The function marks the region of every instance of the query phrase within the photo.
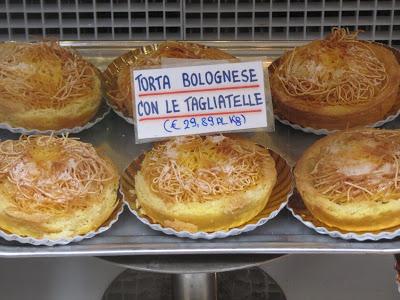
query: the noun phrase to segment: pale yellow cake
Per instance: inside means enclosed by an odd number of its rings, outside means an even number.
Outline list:
[[[117,171],[113,165],[108,159],[100,157],[92,146],[74,139],[45,136],[32,136],[30,137],[23,137],[19,140],[8,140],[0,143],[0,229],[17,235],[42,239],[51,239],[72,238],[95,230],[107,220],[116,208],[119,179]]]
[[[349,231],[375,231],[400,225],[400,187],[399,168],[400,146],[400,130],[358,129],[338,133],[322,138],[308,148],[296,165],[295,172],[296,186],[306,206],[313,216],[325,224]]]
[[[156,145],[145,157],[140,170],[135,178],[135,190],[141,211],[155,222],[179,231],[185,230],[191,232],[212,232],[237,227],[249,221],[261,212],[266,205],[276,182],[277,175],[274,161],[267,149],[257,145],[248,140],[227,137],[219,135],[203,137],[198,136],[180,137]]]
[[[0,122],[9,124],[14,127],[22,127],[28,129],[51,130],[57,130],[65,128],[71,128],[84,125],[95,115],[101,105],[102,91],[101,73],[94,67],[77,54],[67,49],[63,48],[56,42],[26,43],[19,43],[8,42],[0,44]]]
[[[344,129],[364,125],[368,125],[384,119],[397,101],[400,81],[400,66],[394,54],[382,45],[375,43],[357,40],[356,33],[351,33],[343,29],[335,29],[326,39],[314,41],[284,54],[278,61],[275,69],[271,70],[270,79],[275,113],[282,118],[299,125],[319,129]]]

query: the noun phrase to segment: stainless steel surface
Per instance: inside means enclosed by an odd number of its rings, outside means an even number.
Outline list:
[[[216,287],[216,273],[198,273],[192,274],[175,274],[172,276],[173,284],[173,298],[177,300],[217,300]]]
[[[239,236],[208,241],[184,239],[165,235],[152,230],[136,220],[126,209],[120,219],[109,231],[92,239],[75,244],[65,246],[47,247],[37,247],[4,241],[0,241],[0,257],[55,256],[80,256],[151,255],[194,254],[264,254],[273,253],[277,254],[292,253],[400,253],[400,240],[394,240],[374,242],[351,242],[319,235],[296,220],[285,210],[265,225],[253,231]],[[116,163],[120,170],[124,169],[132,159],[151,146],[134,144],[134,127],[111,112],[104,120],[89,130],[76,135],[84,141],[90,142],[104,150]],[[289,127],[277,123],[275,133],[268,133],[247,134],[260,143],[266,145],[286,158],[290,164],[294,164],[304,150],[319,137],[294,130]],[[216,45],[241,57],[259,57],[270,62],[280,55],[285,50],[299,43],[281,42],[214,42],[208,44]],[[66,42],[62,44],[72,46],[81,52],[101,68],[105,67],[109,62],[122,52],[148,42],[80,42],[76,43]],[[0,139],[18,138],[17,133],[16,135],[1,129],[0,134]],[[390,128],[400,128],[400,123],[398,119],[384,126]],[[119,44],[124,50],[120,51]]]
[[[224,254],[225,255],[180,255],[171,256],[167,255],[159,256],[150,255],[130,256],[111,256],[97,257],[101,259],[121,267],[139,271],[171,274],[192,273],[201,273],[224,272],[258,266],[277,259],[284,255],[272,254],[236,255]]]

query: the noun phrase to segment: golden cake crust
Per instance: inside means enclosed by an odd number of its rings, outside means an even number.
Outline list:
[[[177,168],[182,171],[179,176],[186,178],[182,184],[187,184],[187,190],[194,189],[186,194],[185,187],[182,191],[183,197],[174,198],[173,194],[179,192],[179,188],[172,188],[170,194],[160,193],[156,186],[151,184],[161,178],[158,173],[149,177],[147,173],[142,171],[149,167],[145,161],[141,171],[135,176],[135,191],[140,208],[143,213],[151,218],[154,222],[179,231],[200,232],[213,232],[221,230],[226,230],[242,225],[256,216],[266,205],[276,182],[277,177],[274,160],[269,154],[267,150],[248,141],[242,140],[232,140],[224,137],[220,142],[226,145],[215,145],[216,152],[210,149],[209,141],[204,142],[207,139],[214,139],[209,136],[202,142],[208,145],[191,148],[200,156],[210,150],[212,155],[231,151],[230,147],[242,147],[250,152],[258,151],[261,156],[257,158],[257,175],[253,174],[256,178],[252,184],[246,184],[239,190],[237,184],[225,185],[231,191],[211,193],[207,187],[208,181],[202,177],[200,168],[193,167],[194,179],[200,181],[204,179],[205,184],[190,187],[191,182],[184,170],[179,169],[184,167],[184,163],[180,164],[183,148],[177,150]],[[227,164],[230,159],[223,160],[219,166],[212,159],[208,160],[204,155],[204,161],[198,164],[203,166],[208,165],[208,169],[203,172],[213,172],[217,181],[226,176],[216,169],[228,166],[226,171],[237,172],[238,168],[236,165],[231,166]],[[184,145],[200,143],[202,138],[198,137],[193,140],[181,140]],[[152,156],[151,151],[144,159],[151,160]],[[187,166],[191,166],[193,161],[189,161]],[[241,177],[247,181],[251,177]],[[175,181],[170,181],[171,187]],[[170,149],[166,153],[173,153]],[[236,179],[235,175],[229,176]],[[200,195],[203,190],[204,196]],[[206,152],[201,152],[207,148]]]
[[[111,215],[118,204],[117,193],[119,181],[118,173],[112,163],[106,158],[101,158],[91,145],[71,139],[40,136],[24,138],[19,141],[5,141],[0,143],[0,229],[21,236],[42,239],[68,239],[94,231],[102,225]]]
[[[2,98],[0,105],[0,122],[7,123],[14,127],[22,127],[27,129],[50,130],[57,130],[65,128],[71,128],[84,125],[94,117],[100,106],[102,95],[102,86],[101,73],[93,66],[76,53],[61,47],[56,42],[28,43],[13,43],[9,42],[0,44],[0,71],[0,94]]]
[[[328,225],[349,231],[376,231],[400,225],[400,192],[398,188],[390,189],[390,185],[396,176],[395,172],[397,159],[392,161],[386,151],[383,159],[380,154],[387,145],[371,139],[375,134],[388,137],[396,143],[395,149],[400,149],[400,134],[394,130],[358,129],[330,135],[319,140],[306,150],[297,164],[294,171],[297,188],[307,208],[315,218]],[[322,172],[319,167],[329,164],[339,167],[330,177],[326,171]],[[382,195],[377,191],[386,188],[386,194]],[[334,181],[327,181],[322,185],[324,178],[330,178]],[[343,146],[346,141],[349,146]],[[397,156],[398,152],[392,154]]]
[[[385,86],[375,88],[375,94],[368,99],[362,101],[350,103],[331,103],[316,101],[306,92],[301,96],[288,94],[283,82],[279,77],[279,68],[286,60],[287,64],[293,52],[286,53],[278,62],[270,77],[272,93],[276,114],[282,118],[299,125],[318,129],[344,129],[358,126],[371,124],[383,119],[391,109],[398,99],[399,84],[400,78],[400,67],[396,58],[392,52],[384,47],[378,44],[366,42],[359,42],[362,47],[367,46],[373,54],[383,65],[386,71],[387,77],[386,82],[381,84]],[[322,62],[322,66],[332,68],[333,72],[342,68],[346,68],[346,59],[351,59],[351,55],[346,58],[346,50],[340,49],[347,46],[342,46],[335,48],[326,47],[326,40],[313,42],[296,50],[305,54],[292,59],[302,59],[303,61],[297,63],[305,65],[307,61],[315,63],[319,63],[316,57],[320,57]],[[365,87],[361,85],[354,89],[356,94]],[[342,58],[345,65],[338,63]],[[328,82],[333,79],[327,78],[323,81]],[[349,75],[344,74],[342,80]]]

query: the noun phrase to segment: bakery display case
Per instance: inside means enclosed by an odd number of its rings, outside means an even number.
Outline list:
[[[0,22],[0,66],[0,258],[94,256],[129,269],[171,274],[176,300],[198,293],[204,300],[213,298],[217,280],[214,273],[252,267],[287,254],[400,254],[400,133],[400,65],[398,7],[397,1],[382,1],[382,6],[366,1],[212,1],[139,0],[135,1],[23,1],[0,1],[0,16],[6,22]],[[174,87],[167,81],[155,89],[154,80],[169,71]],[[136,74],[150,74],[150,80],[136,86]],[[187,87],[179,72],[194,80]],[[169,282],[170,278],[159,276],[157,280]],[[127,271],[121,279],[136,275]]]
[[[397,253],[400,249],[397,239],[376,242],[369,240],[362,242],[333,238],[319,234],[308,228],[295,219],[288,210],[284,209],[274,218],[253,231],[237,236],[220,239],[204,240],[182,239],[155,231],[143,224],[129,213],[126,207],[118,221],[107,231],[93,238],[76,243],[51,247],[40,247],[12,242],[1,241],[0,256],[7,257],[90,255],[95,256],[153,254],[228,254],[307,253]],[[149,144],[134,144],[134,127],[112,111],[99,123],[90,129],[70,136],[77,137],[82,141],[91,143],[110,158],[122,173],[129,163],[151,147]],[[293,167],[306,148],[320,138],[320,136],[304,132],[276,122],[276,131],[271,133],[260,132],[243,134],[257,143],[266,146],[283,157]],[[284,52],[305,42],[245,42],[223,41],[203,43],[207,45],[217,47],[241,59],[261,59],[267,67]],[[128,50],[140,47],[148,42],[111,41],[107,42],[84,42],[61,42],[62,46],[70,47],[79,52],[102,71],[115,58]],[[17,134],[2,130],[2,140],[19,138]],[[397,129],[397,120],[385,124],[384,128]],[[392,49],[394,54],[398,50]]]

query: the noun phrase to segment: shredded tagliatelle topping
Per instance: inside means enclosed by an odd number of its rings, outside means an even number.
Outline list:
[[[400,157],[400,132],[392,130],[388,131],[368,131],[344,132],[328,146],[322,148],[320,154],[316,158],[314,167],[310,174],[312,178],[314,188],[318,190],[321,194],[328,196],[331,200],[337,203],[341,203],[366,200],[371,201],[384,202],[388,195],[393,199],[398,199],[400,195],[399,161]]]
[[[41,210],[64,210],[71,207],[81,207],[87,205],[87,196],[96,194],[101,195],[105,184],[116,177],[112,164],[101,158],[92,145],[67,137],[41,136],[24,136],[17,140],[8,140],[0,143],[0,183],[7,184],[5,180],[16,188],[5,192],[12,193],[11,197],[17,207],[23,208],[25,212]]]
[[[346,29],[333,28],[332,32],[325,40],[313,42],[307,45],[296,48],[284,57],[281,64],[276,69],[277,75],[286,93],[292,96],[300,97],[309,102],[321,105],[351,105],[369,102],[383,90],[388,85],[388,74],[384,64],[373,51],[368,43],[357,40],[357,32],[351,33]]]
[[[152,191],[163,196],[163,198],[175,202],[206,201],[216,196],[227,195],[244,190],[257,184],[264,175],[263,165],[267,159],[271,159],[266,149],[250,142],[218,135],[203,137],[197,136],[179,137],[157,145],[147,153],[142,165],[141,171],[145,179],[151,186]]]
[[[161,65],[161,58],[176,58],[199,59],[208,59],[212,60],[225,59],[233,59],[233,56],[216,48],[208,47],[193,43],[189,43],[168,41],[159,44],[157,50],[139,54],[131,65],[127,65],[125,68],[121,69],[115,86],[111,89],[110,93],[116,105],[118,105],[121,110],[128,109],[129,113],[132,115],[131,96],[130,66],[135,68],[148,66]]]
[[[0,88],[1,106],[8,106],[13,107],[17,105],[21,105],[26,108],[59,108],[65,106],[69,101],[92,94],[95,83],[95,71],[93,67],[78,55],[68,50],[63,48],[57,42],[43,42],[39,43],[6,43],[2,45],[0,53]]]

